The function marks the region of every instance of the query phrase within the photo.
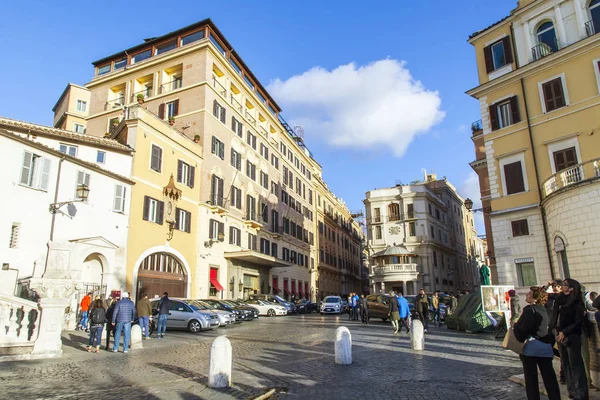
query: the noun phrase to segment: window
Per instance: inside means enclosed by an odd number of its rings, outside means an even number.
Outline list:
[[[59,151],[65,154],[67,154],[74,157],[77,157],[78,152],[78,148],[79,147],[66,144],[60,144],[59,149]]]
[[[232,185],[231,190],[231,205],[241,210],[242,206],[241,207],[242,194],[241,189],[238,188]]]
[[[117,61],[114,64],[114,70],[117,70],[123,68],[127,65],[127,58],[124,58],[124,59]]]
[[[77,196],[77,188],[82,185],[86,185],[89,189],[90,185],[90,174],[85,172],[86,171],[77,171],[77,180],[75,190],[75,199],[81,200],[81,198]]]
[[[256,167],[254,164],[247,160],[246,167],[246,175],[252,179],[252,180],[256,180]]]
[[[301,195],[302,188],[301,187],[301,180],[298,178],[296,178],[296,194]]]
[[[33,153],[25,151],[21,172],[20,180],[20,184],[34,188],[40,189],[46,191],[48,190],[50,174],[50,160]]]
[[[195,171],[195,167],[191,166],[188,164],[178,159],[177,182],[181,183],[191,188],[195,187],[194,186]]]
[[[113,211],[118,212],[124,213],[125,209],[126,189],[126,187],[122,185],[118,184],[115,185],[115,190],[113,206]]]
[[[290,261],[290,251],[289,249],[284,247],[283,249],[282,247],[282,259],[285,261]]]
[[[176,39],[172,41],[168,42],[155,46],[155,55],[159,55],[166,52],[176,48],[177,44]]]
[[[540,84],[543,110],[544,113],[553,111],[560,108],[565,107],[568,103],[566,98],[566,94],[563,89],[563,77],[558,77],[548,81],[544,82]]]
[[[223,179],[215,175],[212,175],[211,184],[211,195],[210,204],[214,206],[218,206],[222,207],[224,206],[223,195],[223,187],[224,183]]]
[[[249,131],[247,131],[247,136],[246,141],[255,151],[257,148],[256,136]]]
[[[520,122],[520,117],[519,113],[517,97],[514,96],[507,100],[500,102],[489,107],[489,113],[492,130],[498,130],[513,124]]]
[[[535,286],[537,283],[534,264],[533,262],[522,262],[520,263],[516,263],[516,266],[519,284],[521,286],[529,287],[531,286]]]
[[[224,124],[226,121],[226,109],[215,100],[213,102],[213,115]]]
[[[529,235],[528,224],[528,223],[527,219],[521,219],[523,220],[511,221],[513,237],[525,236]]]
[[[270,253],[270,244],[271,244],[269,240],[262,238],[260,240],[260,252],[263,254],[269,255]]]
[[[232,226],[230,226],[229,231],[229,243],[234,245],[241,246],[241,230]]]
[[[375,229],[375,238],[378,239],[382,239],[382,227],[380,226],[376,226]]]
[[[374,218],[374,222],[381,222],[381,212],[380,208],[375,208],[374,211],[375,216]]]
[[[189,233],[191,232],[191,213],[185,210],[178,208],[176,208],[175,220],[176,226],[178,230],[183,231]]]
[[[106,152],[98,150],[97,153],[97,157],[96,159],[97,163],[104,164],[106,159]]]
[[[435,251],[433,251],[433,263],[436,268],[438,265],[437,252]]]
[[[484,48],[484,55],[486,67],[486,71],[489,73],[504,66],[508,64],[512,64],[513,60],[511,45],[510,36],[506,36],[498,41]]]
[[[271,181],[271,194],[275,195],[275,196],[279,197],[279,186],[275,181]]]
[[[430,233],[432,238],[435,238],[435,230],[433,226],[430,226]]]
[[[273,243],[275,242],[271,243],[271,256],[277,258],[278,256],[278,247],[277,243]]]
[[[135,64],[136,63],[144,60],[150,58],[152,54],[151,49],[147,49],[149,50],[146,50],[133,56],[131,60],[131,64]]]
[[[271,163],[274,168],[277,169],[279,168],[279,161],[278,157],[273,154],[271,156]]]
[[[212,42],[219,52],[225,56],[226,53],[224,49],[220,43],[219,43],[218,39],[214,36],[212,32],[209,33],[209,38],[211,42]]]
[[[193,33],[190,34],[181,38],[181,46],[186,45],[194,42],[204,38],[204,30],[200,30],[200,31]]]
[[[428,209],[429,215],[433,215],[432,209],[432,205],[430,204],[428,204]]]
[[[415,218],[414,209],[414,205],[412,204],[407,204],[407,217],[410,218]]]
[[[269,152],[267,146],[266,146],[262,143],[261,142],[260,148],[260,152],[261,156],[267,160],[269,159]]]
[[[269,179],[268,174],[267,174],[262,171],[260,173],[260,183],[265,189],[269,189]]]
[[[246,219],[255,221],[257,220],[256,213],[256,200],[253,196],[249,195],[247,195],[246,206]]]
[[[243,137],[243,126],[241,122],[237,120],[233,115],[232,118],[232,131],[236,133],[240,138]]]
[[[231,152],[231,166],[232,166],[238,170],[241,171],[242,158],[240,153],[239,153],[235,150],[232,147]]]
[[[537,30],[536,33],[538,45],[533,49],[540,49],[538,50],[534,50],[534,59],[538,59],[545,56],[557,51],[558,49],[558,42],[556,37],[556,33],[552,22],[548,21],[540,25]]]
[[[151,150],[151,169],[157,172],[161,172],[162,168],[162,148],[159,147],[155,145],[152,145]]]
[[[178,100],[172,102],[166,103],[167,116],[168,118],[177,116],[178,114]]]
[[[435,209],[436,219],[440,220],[441,216],[440,211],[438,208]]]
[[[76,107],[77,111],[84,112],[88,111],[87,110],[87,102],[82,100],[77,100]]]
[[[11,231],[9,244],[9,248],[17,248],[18,246],[18,240],[19,236],[20,224],[16,223],[13,223],[11,227]]]
[[[287,148],[285,144],[282,142],[280,142],[280,151],[285,157],[286,151],[287,153]]]
[[[257,236],[253,234],[249,233],[248,234],[248,249],[251,250],[256,251],[257,249]]]
[[[219,240],[219,235],[224,236],[224,223],[218,222],[217,220],[211,219],[209,221],[209,239]]]
[[[212,142],[211,153],[224,160],[224,153],[225,147],[224,143],[217,138],[217,137],[213,136],[212,138]]]
[[[286,185],[287,185],[289,181],[288,178],[288,169],[284,164],[283,169],[283,184]]]
[[[108,64],[98,68],[98,75],[102,75],[107,73],[111,71],[111,64]]]
[[[237,73],[241,75],[242,73],[241,67],[238,64],[230,55],[229,63],[230,61],[230,64],[234,69]]]
[[[143,220],[160,224],[163,225],[164,207],[164,202],[155,199],[148,196],[144,196],[144,203]]]
[[[571,148],[564,149],[557,151],[553,152],[553,156],[555,169],[555,173],[561,171],[576,165],[578,164],[576,149],[575,147],[569,147]],[[576,174],[581,172],[577,171]]]
[[[509,195],[517,193],[525,192],[526,190],[521,160],[503,165],[504,178],[505,184],[505,191],[506,195]]]
[[[413,237],[416,236],[416,223],[414,222],[410,222],[409,225],[409,236]]]

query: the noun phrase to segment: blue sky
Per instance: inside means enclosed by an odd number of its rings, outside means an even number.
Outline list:
[[[304,124],[307,144],[324,170],[324,177],[333,191],[345,200],[350,209],[360,209],[365,191],[422,178],[422,169],[434,170],[439,177],[445,176],[466,196],[474,197],[478,191],[469,163],[474,157],[469,127],[471,122],[480,118],[478,103],[463,92],[477,85],[475,54],[467,39],[470,34],[506,16],[516,5],[516,0],[414,1],[403,0],[378,2],[328,1],[281,2],[277,1],[228,1],[210,2],[181,0],[175,3],[153,1],[137,2],[106,1],[93,3],[64,1],[58,6],[46,1],[12,2],[3,5],[3,22],[0,26],[0,42],[3,53],[0,75],[4,77],[0,116],[52,125],[52,108],[67,83],[86,84],[93,75],[92,61],[137,44],[147,37],[158,36],[208,17],[212,19],[263,84],[270,87],[288,122]],[[308,87],[320,79],[343,88],[336,98],[333,87],[316,95],[318,102],[296,101],[310,94]],[[422,106],[410,96],[416,89],[421,92]],[[345,78],[357,82],[346,92]],[[398,96],[405,89],[407,96]]]

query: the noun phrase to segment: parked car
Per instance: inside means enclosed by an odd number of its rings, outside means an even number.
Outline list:
[[[246,310],[251,312],[252,314],[252,318],[250,319],[258,319],[259,317],[259,313],[257,309],[252,307],[251,307],[244,302],[240,300],[223,300],[220,302],[223,302],[232,306],[233,307],[237,307],[240,309]]]
[[[174,298],[170,298],[171,303],[169,315],[167,322],[167,329],[186,329],[193,333],[197,333],[204,330],[210,330],[216,328],[220,325],[219,317],[214,313],[202,310],[201,307],[196,306],[192,300]],[[159,299],[150,301],[153,309],[158,309]]]
[[[343,311],[342,300],[340,296],[328,296],[324,298],[321,304],[320,311],[321,315],[328,313],[341,314]]]
[[[314,311],[318,311],[319,308],[318,305],[307,300],[298,300],[296,303],[296,308],[298,313],[311,313]]]
[[[235,323],[241,323],[241,322],[253,319],[254,314],[254,310],[243,309],[237,306],[226,302],[222,300],[204,299],[203,302],[211,306],[213,309],[218,310],[230,312],[235,315]]]
[[[296,306],[292,303],[287,301],[279,296],[275,295],[259,294],[250,294],[248,299],[257,299],[265,301],[273,304],[277,304],[282,306],[286,308],[288,314],[295,314],[297,311]]]
[[[390,297],[386,294],[379,295],[371,295],[367,296],[367,298],[369,309],[369,319],[373,317],[376,318],[381,318],[385,322],[389,318],[388,313]],[[415,296],[407,295],[409,296],[402,296],[407,300],[409,307],[409,311],[412,318],[416,318],[415,301]]]
[[[207,303],[201,300],[193,300],[194,306],[205,311],[213,313],[219,317],[220,326],[227,326],[236,323],[236,315],[231,311],[218,309]]]
[[[246,304],[257,309],[259,311],[259,315],[265,315],[270,317],[274,316],[283,315],[288,315],[288,310],[284,306],[277,304],[268,302],[264,300],[254,299],[250,299],[246,301]]]

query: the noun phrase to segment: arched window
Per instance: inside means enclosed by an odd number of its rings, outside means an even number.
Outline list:
[[[562,273],[562,278],[570,278],[570,273],[568,261],[567,254],[564,241],[558,235],[555,239],[554,244],[555,250],[557,254],[557,258],[560,269]]]
[[[592,0],[588,6],[591,19],[586,25],[586,29],[588,36],[590,36],[600,31],[600,0]]]
[[[536,32],[538,44],[544,44],[549,47],[550,53],[554,52],[558,50],[558,44],[556,36],[556,32],[552,21],[548,21],[541,24],[538,28]]]
[[[395,203],[393,203],[388,205],[388,210],[389,220],[391,221],[395,221],[400,220],[399,204]]]

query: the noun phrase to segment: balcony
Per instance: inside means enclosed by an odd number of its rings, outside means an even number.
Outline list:
[[[269,135],[268,134],[267,130],[261,126],[259,128],[260,133],[266,138],[268,138]]]
[[[578,183],[600,179],[600,158],[578,164],[558,172],[553,175],[544,182],[542,186],[543,199],[555,193],[572,188],[577,186]]]
[[[226,204],[226,200],[221,196],[211,196],[211,199],[206,203],[210,205],[211,211],[212,212],[216,214],[222,215],[226,213],[227,213]]]
[[[401,221],[404,219],[404,215],[402,214],[392,214],[388,216],[388,221],[390,222]]]
[[[145,100],[152,97],[152,87],[148,87],[143,90],[136,92],[131,95],[131,100],[129,100],[133,103],[137,101],[137,99],[138,95],[142,95],[143,99]]]
[[[274,236],[272,237],[277,238],[281,237],[284,231],[284,227],[282,226],[271,226],[271,227],[269,230],[269,232]]]
[[[252,125],[256,127],[256,120],[246,109],[245,116],[245,117]]]
[[[233,94],[232,94],[230,98],[232,107],[238,111],[241,115],[243,112],[243,108],[241,104],[236,100]]]
[[[587,36],[592,36],[596,34],[597,32],[595,25],[593,20],[591,20],[585,23],[585,29]]]
[[[105,104],[104,110],[106,111],[123,107],[125,103],[123,95],[112,100],[107,101]]]
[[[216,76],[213,76],[213,86],[218,93],[222,96],[226,98],[227,91],[225,87],[219,82]]]
[[[553,46],[549,45],[546,43],[540,43],[535,46],[531,49],[532,53],[533,61],[535,61],[550,55],[559,50],[558,42],[555,38]]]
[[[164,83],[160,85],[159,90],[160,94],[168,93],[169,92],[173,91],[182,87],[182,79],[174,79],[174,80]]]
[[[473,134],[474,134],[479,131],[483,130],[482,124],[482,120],[480,119],[476,121],[474,121],[471,125],[471,130]]]
[[[377,277],[392,278],[400,280],[411,279],[415,279],[418,274],[418,264],[386,264],[388,265],[374,266],[373,271],[372,277]]]
[[[255,229],[259,229],[262,228],[263,224],[259,215],[255,213],[249,212],[247,212],[244,217],[244,222],[247,226]]]

